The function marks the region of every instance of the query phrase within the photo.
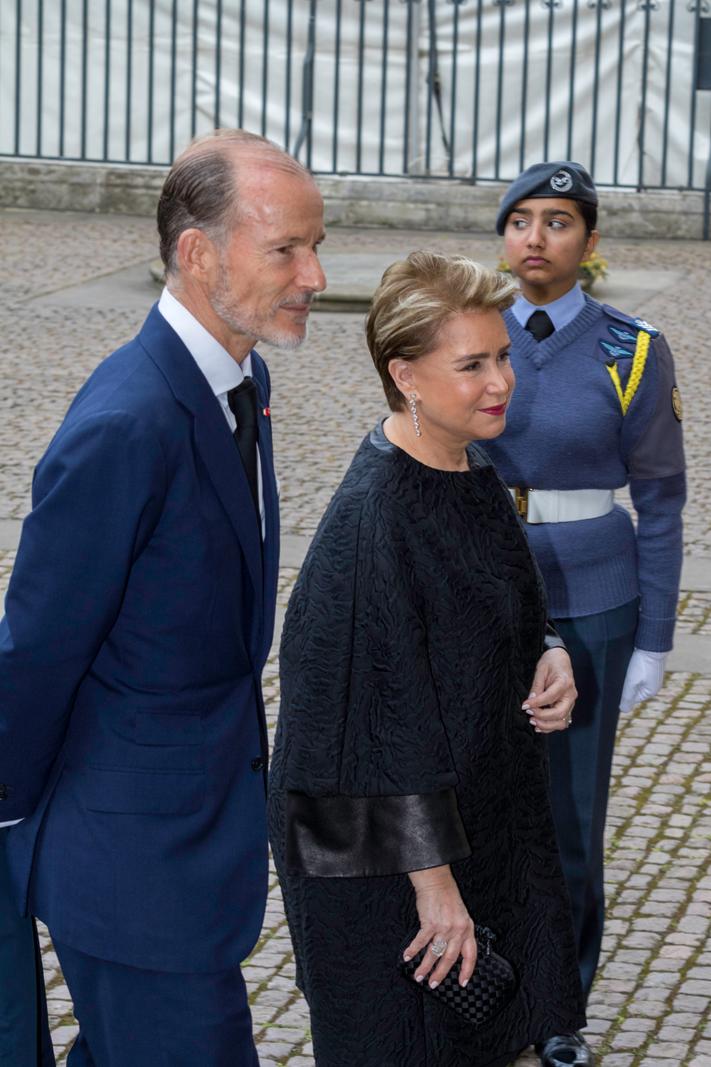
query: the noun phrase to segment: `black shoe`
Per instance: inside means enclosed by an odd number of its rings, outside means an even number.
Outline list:
[[[540,1058],[542,1067],[594,1067],[595,1060],[592,1050],[579,1032],[571,1035],[556,1035],[541,1043],[535,1045],[535,1049]]]

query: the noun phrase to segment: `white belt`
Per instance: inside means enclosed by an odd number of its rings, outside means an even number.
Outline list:
[[[523,520],[531,524],[566,522],[602,517],[610,512],[614,505],[614,491],[602,489],[556,490],[538,490],[513,487],[509,489],[518,513]]]

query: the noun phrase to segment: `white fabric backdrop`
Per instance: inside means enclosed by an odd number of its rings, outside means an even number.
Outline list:
[[[474,163],[473,130],[477,124],[476,177],[513,177],[524,165],[543,158],[547,128],[549,158],[571,156],[593,167],[598,183],[637,184],[641,133],[644,124],[644,185],[684,186],[703,187],[709,147],[711,92],[697,94],[693,154],[689,157],[692,124],[692,69],[695,16],[684,0],[650,0],[657,7],[649,12],[646,110],[642,113],[646,0],[613,0],[599,10],[595,0],[561,0],[552,10],[541,0],[497,4],[492,0],[436,0],[436,34],[445,134],[450,135],[453,78],[456,71],[453,171],[457,177],[471,177]],[[244,51],[242,125],[293,146],[301,123],[302,65],[307,43],[310,3],[303,0],[198,0],[196,25],[192,0],[87,0],[86,105],[82,107],[83,27],[85,0],[66,0],[64,143],[60,146],[60,0],[23,0],[19,76],[16,59],[16,1],[0,0],[0,153],[76,157],[119,160],[165,162],[191,138],[194,83],[196,133],[239,122],[240,43]],[[395,0],[317,0],[312,164],[319,171],[403,173],[426,171],[430,39],[426,0],[409,4]],[[446,175],[449,162],[436,109],[431,110],[430,173]],[[364,15],[360,168],[356,157],[361,11]],[[104,138],[107,7],[110,11],[108,137]],[[409,39],[412,65],[407,153],[405,147],[406,77]],[[291,10],[291,106],[286,110],[288,23]],[[216,110],[218,12],[220,8],[220,105]],[[149,103],[151,8],[153,12],[153,94]],[[19,141],[16,146],[15,89],[20,86]],[[39,54],[44,88],[39,105],[37,91]],[[340,58],[336,66],[337,13],[340,9]],[[459,41],[454,65],[454,28],[457,11]],[[665,125],[667,129],[666,173],[662,173]],[[127,37],[128,9],[132,12],[131,49]],[[39,48],[39,6],[43,11],[42,44]],[[176,60],[173,74],[172,47],[174,13]],[[385,105],[381,112],[382,77],[386,77]],[[524,81],[524,39],[529,40]],[[126,98],[130,54],[131,94]],[[593,115],[596,99],[597,112],[593,150]],[[615,125],[620,93],[619,131]]]

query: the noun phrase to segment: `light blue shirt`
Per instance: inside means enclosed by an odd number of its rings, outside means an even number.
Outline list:
[[[534,305],[520,293],[511,309],[513,315],[524,329],[532,313],[538,310],[544,310],[550,318],[556,331],[562,329],[578,315],[585,305],[585,298],[579,283],[577,283],[567,293],[547,305]]]

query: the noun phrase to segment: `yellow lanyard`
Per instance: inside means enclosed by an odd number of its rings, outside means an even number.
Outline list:
[[[606,365],[619,399],[623,415],[625,415],[641,381],[647,359],[651,335],[641,330],[638,335],[630,375],[626,387],[623,391],[616,361]]]

